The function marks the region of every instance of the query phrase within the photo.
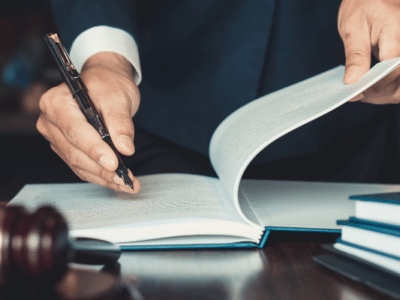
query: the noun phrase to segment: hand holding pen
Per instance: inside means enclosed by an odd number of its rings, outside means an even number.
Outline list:
[[[131,65],[126,59],[117,54],[109,52],[95,54],[89,58],[82,69],[81,75],[93,105],[91,109],[84,107],[87,99],[75,99],[82,96],[76,94],[80,92],[75,83],[69,84],[64,83],[50,90],[43,95],[40,101],[41,114],[37,124],[38,131],[50,142],[52,148],[71,168],[80,178],[115,190],[129,192],[138,192],[140,188],[140,183],[124,165],[118,154],[132,155],[134,151],[133,138],[134,131],[132,117],[136,112],[139,105],[139,91],[133,79]],[[76,77],[75,70],[69,70],[69,76]],[[74,90],[75,97],[74,99],[70,90]],[[100,117],[96,117],[96,109]],[[133,190],[128,187],[132,183]],[[79,104],[79,100],[85,102]],[[107,138],[107,127],[109,135]]]

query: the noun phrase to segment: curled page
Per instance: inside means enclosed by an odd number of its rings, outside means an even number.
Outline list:
[[[240,108],[230,115],[218,126],[211,139],[209,151],[212,164],[228,194],[234,201],[238,211],[241,212],[238,198],[239,184],[245,170],[255,156],[271,143],[287,133],[333,110],[362,92],[388,74],[400,64],[400,57],[392,60],[382,62],[376,65],[356,83],[349,85],[343,84],[344,66],[340,66],[316,76],[255,100]],[[242,218],[247,219],[243,214]]]

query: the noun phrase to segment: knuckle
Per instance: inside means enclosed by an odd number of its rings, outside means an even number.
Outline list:
[[[107,182],[106,185],[106,187],[116,191],[119,192],[120,190],[118,186],[119,185],[117,185],[113,183]]]
[[[39,107],[40,111],[44,113],[47,112],[49,103],[51,100],[50,101],[51,95],[50,97],[51,91],[50,89],[49,91],[45,92],[41,97],[39,101]]]
[[[133,90],[131,93],[131,116],[135,115],[138,110],[140,103],[141,99],[139,90],[137,86],[135,84]]]
[[[55,145],[51,144],[50,143],[50,147],[54,153],[55,152],[57,155],[59,153],[58,149]]]
[[[38,119],[38,121],[36,123],[36,127],[37,131],[43,135],[44,135],[45,131],[45,127],[44,122],[42,118],[42,117],[41,115]]]
[[[364,57],[368,56],[369,53],[364,49],[362,48],[351,48],[346,51],[346,56],[347,60],[352,60],[350,61],[356,60],[360,58],[364,58]]]
[[[351,15],[344,17],[343,17],[339,19],[338,28],[339,33],[343,40],[347,40],[353,36],[354,34],[358,34],[355,29],[359,26],[354,26],[360,22],[359,19],[358,15],[352,14]]]
[[[36,124],[36,128],[37,130],[44,138],[50,142],[52,141],[51,134],[51,133],[48,128],[45,121],[41,118],[39,118]]]
[[[100,160],[97,158],[98,154],[97,156],[98,151],[97,150],[98,148],[94,146],[93,146],[89,148],[88,151],[87,155],[93,160],[96,161]]]
[[[79,163],[79,154],[77,149],[71,146],[71,147],[68,148],[65,155],[69,163],[73,165],[78,165]]]
[[[69,97],[69,93],[68,89],[65,84],[61,84],[61,85],[54,87],[50,89],[42,95],[39,101],[39,108],[42,115],[51,120],[50,116],[55,116],[58,112],[62,112],[65,105],[65,99]]]
[[[114,123],[114,127],[118,128],[119,129],[127,129],[132,127],[131,122],[132,124],[131,118],[128,118],[127,116],[123,114],[118,114],[120,115],[115,115]]]
[[[396,103],[399,103],[400,97],[400,88],[396,88],[393,96],[396,100]]]
[[[58,94],[59,87],[53,87],[44,93],[41,97],[39,102],[39,106],[40,110],[44,113],[46,113],[50,111],[54,101],[53,100],[60,96]]]
[[[372,91],[376,94],[380,92],[381,90],[380,86],[376,84],[377,85],[374,85],[371,87]]]
[[[73,170],[76,175],[82,180],[84,181],[88,181],[84,172],[82,172],[84,171],[80,169],[77,169]]]
[[[109,171],[103,168],[102,168],[99,173],[100,177],[104,179],[108,182],[112,181],[110,180]]]
[[[77,139],[79,136],[77,131],[76,128],[75,124],[71,123],[70,123],[66,125],[64,132],[64,134],[68,141],[73,144],[76,143]]]

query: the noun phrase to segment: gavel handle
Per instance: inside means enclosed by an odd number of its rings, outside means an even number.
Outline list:
[[[106,241],[94,239],[82,238],[72,239],[70,243],[72,248],[74,252],[74,257],[73,262],[77,263],[95,265],[104,265],[115,264],[118,260],[121,255],[121,250],[119,246],[115,244]]]

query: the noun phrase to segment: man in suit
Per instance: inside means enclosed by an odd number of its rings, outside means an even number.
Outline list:
[[[214,174],[210,165],[204,168],[210,137],[219,123],[232,112],[251,100],[327,70],[340,64],[346,63],[345,83],[354,83],[370,69],[372,52],[378,61],[400,57],[400,4],[394,0],[335,0],[329,1],[255,0],[219,1],[190,0],[160,1],[52,0],[53,13],[62,39],[89,89],[89,93],[108,126],[113,142],[120,153],[129,156],[135,152],[134,135],[137,153],[131,167],[135,174],[176,171]],[[398,110],[386,105],[371,105],[366,103],[382,104],[399,103],[398,71],[394,71],[391,75],[337,110],[287,135],[269,147],[264,157],[266,178],[315,179],[310,173],[322,180],[363,181],[393,180],[398,174],[393,162],[388,164],[388,153],[397,159],[397,140],[394,125]],[[86,121],[64,83],[44,94],[40,103],[42,113],[36,126],[50,143],[52,148],[81,179],[117,190],[129,191],[115,174],[116,156]],[[140,189],[139,181],[134,179],[135,192]],[[391,174],[388,178],[381,174],[387,174],[389,164]],[[355,145],[347,142],[357,136]],[[133,127],[132,116],[138,128]]]

